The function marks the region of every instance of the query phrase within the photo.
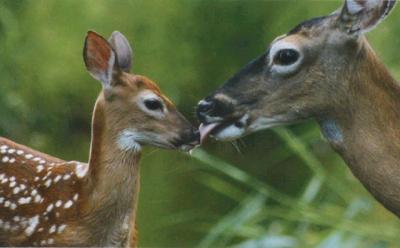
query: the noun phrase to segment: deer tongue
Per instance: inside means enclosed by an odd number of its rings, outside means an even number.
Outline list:
[[[221,123],[215,123],[205,124],[201,123],[199,127],[200,137],[200,143],[203,143],[214,128],[218,126]]]

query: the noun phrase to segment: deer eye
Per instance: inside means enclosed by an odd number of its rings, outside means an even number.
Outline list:
[[[162,111],[163,109],[163,105],[160,100],[156,99],[148,99],[144,101],[144,104],[147,109],[154,111]]]
[[[296,50],[292,49],[283,49],[279,51],[278,51],[274,57],[274,64],[281,65],[290,65],[294,63],[298,60],[300,56],[298,52]]]

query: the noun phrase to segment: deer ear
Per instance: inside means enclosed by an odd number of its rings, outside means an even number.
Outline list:
[[[114,70],[116,55],[108,41],[98,34],[92,31],[89,31],[86,36],[83,54],[85,64],[88,71],[95,79],[101,81],[104,88],[110,87],[112,82],[113,68]]]
[[[376,27],[390,12],[393,8],[397,0],[345,0],[345,3],[340,13],[339,17],[339,21],[341,25],[345,30],[348,34],[354,34],[358,35],[369,31]]]
[[[118,31],[114,31],[108,41],[111,45],[115,51],[117,55],[117,59],[118,65],[120,69],[126,72],[129,72],[131,68],[132,64],[132,49],[128,41],[124,35]]]

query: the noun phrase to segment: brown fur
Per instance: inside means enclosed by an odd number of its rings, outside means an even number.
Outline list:
[[[140,146],[149,145],[172,149],[191,148],[199,142],[192,126],[176,109],[172,103],[161,92],[157,85],[146,77],[127,73],[116,66],[113,70],[112,82],[103,89],[96,102],[92,122],[92,136],[89,163],[67,162],[33,150],[0,137],[0,212],[0,246],[70,246],[81,247],[88,246],[137,247],[136,227],[136,212],[140,183],[139,168]],[[93,32],[89,32],[85,45],[85,62],[92,75],[96,76],[109,70],[113,50],[106,40]],[[166,109],[156,115],[142,106],[142,97],[150,94],[158,95]],[[125,137],[127,144],[119,142],[127,130],[146,137],[138,140],[131,136]],[[131,143],[136,145],[131,147]]]
[[[198,111],[199,118],[206,125],[213,122],[221,122],[226,125],[239,120],[243,116],[247,116],[246,123],[241,123],[241,136],[261,129],[311,118],[317,119],[322,131],[335,150],[339,152],[354,174],[372,194],[378,200],[388,209],[400,217],[400,87],[374,53],[363,34],[377,25],[393,8],[395,1],[371,1],[369,6],[360,1],[346,0],[345,7],[331,15],[312,19],[299,24],[286,35],[279,37],[272,42],[270,51],[255,59],[230,79],[219,89],[206,98]],[[290,71],[290,64],[283,68],[288,71],[273,71],[276,67],[274,54],[270,55],[272,49],[294,49],[303,59]],[[350,5],[357,14],[351,14],[346,6],[349,1],[358,5]],[[214,108],[204,106],[219,106]],[[215,135],[218,139],[218,131]]]

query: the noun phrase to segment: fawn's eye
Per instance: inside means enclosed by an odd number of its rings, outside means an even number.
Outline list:
[[[144,101],[144,104],[147,109],[154,111],[162,111],[163,109],[163,105],[160,100],[156,99],[148,99]]]
[[[300,55],[296,50],[292,49],[283,49],[279,51],[278,51],[274,57],[273,62],[277,65],[290,65],[294,63],[299,59]]]

